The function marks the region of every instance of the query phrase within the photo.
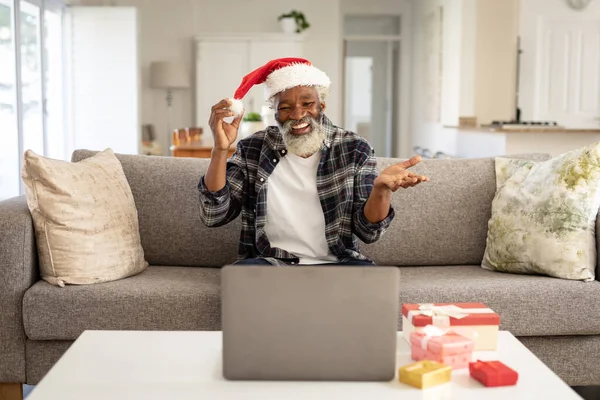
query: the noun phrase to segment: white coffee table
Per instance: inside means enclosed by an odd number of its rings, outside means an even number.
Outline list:
[[[469,377],[468,369],[452,371],[452,382],[424,390],[417,389],[394,380],[390,382],[236,382],[223,380],[221,368],[222,332],[103,331],[85,331],[36,387],[27,400],[68,400],[125,399],[132,400],[175,399],[278,399],[426,399],[500,399],[504,400],[531,399],[559,400],[582,399],[574,391],[508,332],[500,332],[498,352],[476,352],[473,357],[484,360],[499,359],[519,372],[519,383],[514,387],[487,388]],[[397,365],[401,366],[411,363],[409,345],[398,333]]]

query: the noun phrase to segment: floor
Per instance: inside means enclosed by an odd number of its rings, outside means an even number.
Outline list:
[[[582,396],[584,400],[600,400],[600,386],[587,386],[585,387],[574,387],[573,389]],[[24,400],[29,393],[33,390],[34,386],[24,385]]]

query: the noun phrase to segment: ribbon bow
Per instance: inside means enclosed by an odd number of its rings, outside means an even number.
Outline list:
[[[423,350],[427,350],[429,342],[432,338],[442,336],[450,331],[447,329],[442,329],[433,325],[428,325],[424,327],[422,332],[425,336],[421,337],[421,345]]]

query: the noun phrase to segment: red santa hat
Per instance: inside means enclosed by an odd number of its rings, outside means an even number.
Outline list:
[[[293,87],[298,86],[319,86],[328,89],[331,82],[328,76],[322,71],[313,66],[310,61],[302,58],[278,58],[270,61],[246,75],[236,91],[232,100],[232,104],[229,108],[238,116],[242,111],[243,107],[241,100],[254,85],[265,83],[265,97],[268,99],[276,94]]]

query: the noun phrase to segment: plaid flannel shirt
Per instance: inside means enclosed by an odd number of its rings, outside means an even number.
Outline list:
[[[368,260],[359,250],[358,238],[367,243],[374,243],[384,233],[394,217],[394,211],[391,206],[386,218],[378,223],[371,223],[366,219],[363,210],[378,174],[374,151],[367,141],[356,134],[334,126],[324,114],[321,121],[326,131],[326,135],[317,172],[317,189],[325,220],[325,235],[329,250],[341,261],[348,261],[352,259]],[[272,126],[239,141],[236,150],[227,163],[227,183],[221,190],[214,192],[207,190],[203,176],[198,186],[200,194],[200,216],[203,223],[210,228],[224,225],[235,219],[242,212],[242,227],[238,255],[239,259],[252,258],[263,258],[276,265],[298,264],[298,257],[280,248],[271,247],[265,231],[266,222],[268,178],[277,166],[279,159],[286,156],[287,151],[278,127]],[[302,210],[289,210],[289,212],[302,212]]]

